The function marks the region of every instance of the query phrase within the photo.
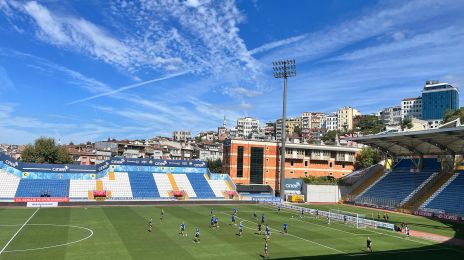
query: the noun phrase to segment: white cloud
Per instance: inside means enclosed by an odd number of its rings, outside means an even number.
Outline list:
[[[224,93],[226,94],[233,97],[247,97],[251,98],[252,97],[256,97],[263,94],[262,91],[244,88],[245,87],[232,87],[224,89]]]

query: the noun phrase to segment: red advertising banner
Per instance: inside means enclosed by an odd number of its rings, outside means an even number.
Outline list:
[[[445,214],[444,212],[443,214],[439,214],[438,213],[437,218],[442,219],[456,221],[458,222],[461,221],[461,217],[460,216]]]
[[[417,210],[416,212],[415,210],[413,214],[415,215],[427,217],[432,217],[435,215],[432,212],[424,211]]]
[[[14,198],[14,202],[69,202],[69,198],[59,197],[38,197],[34,198]]]

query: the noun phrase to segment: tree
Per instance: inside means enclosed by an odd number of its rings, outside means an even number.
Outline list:
[[[378,117],[374,115],[364,115],[360,116],[356,116],[354,119],[354,128],[362,133],[362,134],[366,135],[371,134],[376,134],[382,132],[385,128],[384,122]]]
[[[326,132],[321,138],[321,139],[325,144],[332,145],[336,143],[336,141],[335,139],[337,135],[338,131],[334,130],[333,130]]]
[[[410,118],[406,118],[402,120],[401,125],[402,130],[406,129],[410,129],[413,127],[412,120]]]
[[[73,161],[68,151],[65,147],[57,145],[53,138],[48,138],[42,137],[35,140],[34,144],[27,145],[21,154],[21,161],[33,163],[42,163],[59,164],[63,164],[72,163]]]
[[[372,165],[377,164],[381,159],[381,154],[379,150],[378,149],[374,149],[370,147],[365,147],[367,148],[363,148],[357,158],[355,166],[356,169],[363,169],[371,166]]]
[[[458,118],[460,118],[460,121],[463,122],[464,122],[464,107],[463,107],[459,109],[454,111],[452,110],[447,111],[444,116],[444,123],[447,123],[457,119]]]
[[[208,165],[208,168],[210,172],[217,173],[221,173],[222,171],[222,160],[218,159],[216,160],[209,160],[207,161]]]

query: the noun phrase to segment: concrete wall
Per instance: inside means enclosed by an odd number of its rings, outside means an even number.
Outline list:
[[[338,203],[341,198],[341,194],[340,187],[337,185],[313,185],[309,184],[304,186],[305,201],[307,202],[328,203]]]

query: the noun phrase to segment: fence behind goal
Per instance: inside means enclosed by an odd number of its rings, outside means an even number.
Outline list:
[[[388,230],[394,230],[394,224],[388,223],[367,219],[363,215],[351,212],[347,212],[338,210],[331,210],[327,211],[297,206],[289,204],[285,204],[278,202],[264,201],[260,201],[260,203],[271,205],[277,207],[288,209],[300,212],[303,210],[304,213],[327,218],[331,221],[345,222],[354,224],[358,228],[370,227],[373,228],[380,228]]]

